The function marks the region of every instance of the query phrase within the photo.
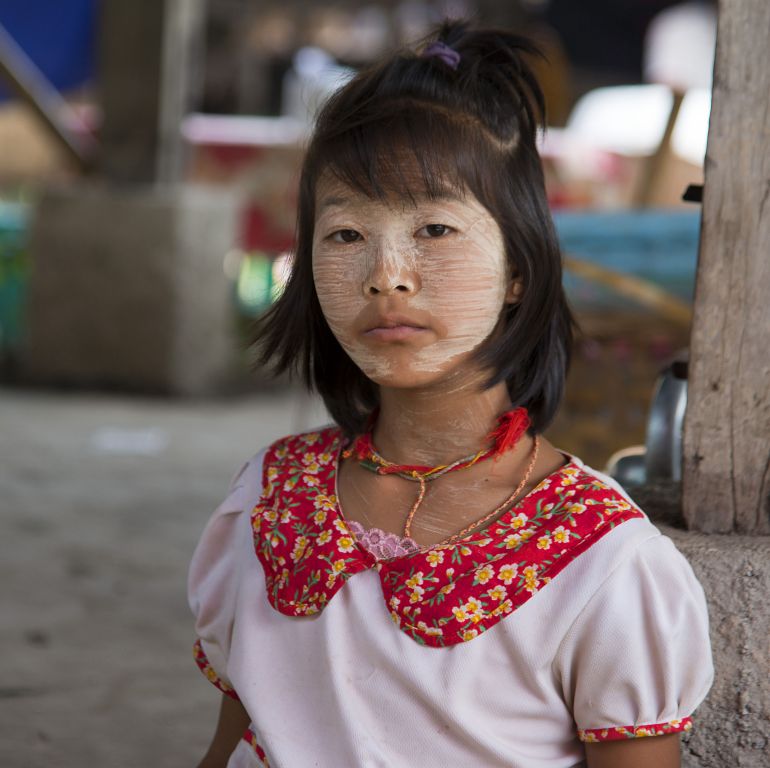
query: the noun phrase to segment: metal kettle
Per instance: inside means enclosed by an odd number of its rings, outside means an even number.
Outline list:
[[[682,473],[682,441],[684,417],[687,401],[688,355],[686,351],[679,354],[661,373],[656,383],[648,418],[647,425],[645,459],[645,474],[647,482],[661,480],[681,481]]]
[[[660,373],[655,385],[647,421],[645,446],[631,446],[615,452],[609,459],[605,472],[623,485],[637,486],[656,481],[681,482],[682,470],[683,423],[687,401],[688,354],[683,350]]]

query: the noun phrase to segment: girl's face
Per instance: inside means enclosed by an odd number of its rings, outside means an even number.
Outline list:
[[[521,283],[510,280],[501,231],[490,213],[470,194],[449,194],[437,200],[372,199],[326,176],[318,184],[313,245],[313,269],[315,285],[323,313],[337,340],[364,374],[377,384],[396,387],[425,386],[445,379],[450,375],[469,371],[470,354],[493,332],[505,303],[517,300]]]

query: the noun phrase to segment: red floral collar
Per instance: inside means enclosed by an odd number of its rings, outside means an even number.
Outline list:
[[[289,616],[310,616],[321,611],[350,577],[372,567],[378,571],[385,601],[397,626],[421,644],[442,647],[470,640],[494,626],[537,593],[568,564],[619,523],[644,514],[618,493],[572,461],[545,479],[521,501],[490,525],[458,542],[380,562],[356,541],[342,516],[336,494],[336,472],[344,440],[340,430],[335,427],[278,440],[267,450],[263,464],[263,493],[251,516],[256,553],[264,569],[268,596],[273,608]]]

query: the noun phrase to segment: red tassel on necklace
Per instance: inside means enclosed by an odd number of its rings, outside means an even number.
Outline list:
[[[530,421],[526,409],[521,406],[505,413],[499,418],[497,427],[487,436],[488,440],[493,443],[492,456],[497,457],[515,446],[529,427]]]

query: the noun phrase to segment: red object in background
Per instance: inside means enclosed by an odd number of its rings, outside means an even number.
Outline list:
[[[294,233],[275,226],[273,217],[259,205],[252,203],[245,208],[243,213],[242,234],[242,248],[247,251],[260,251],[276,254],[292,249],[294,242]]]
[[[265,149],[261,147],[243,145],[223,144],[218,145],[213,144],[199,147],[204,152],[225,172],[229,172],[234,173],[251,163],[257,160],[265,153]]]
[[[257,252],[273,257],[292,248],[294,243],[294,224],[296,204],[296,184],[302,159],[304,126],[289,118],[255,117],[198,114],[188,116],[182,124],[182,133],[192,150],[189,177],[191,181],[225,186],[239,190],[244,197],[239,245],[245,252]]]
[[[660,363],[671,358],[674,351],[674,347],[671,339],[667,336],[660,334],[655,334],[650,340],[648,349],[652,357],[656,362]]]

